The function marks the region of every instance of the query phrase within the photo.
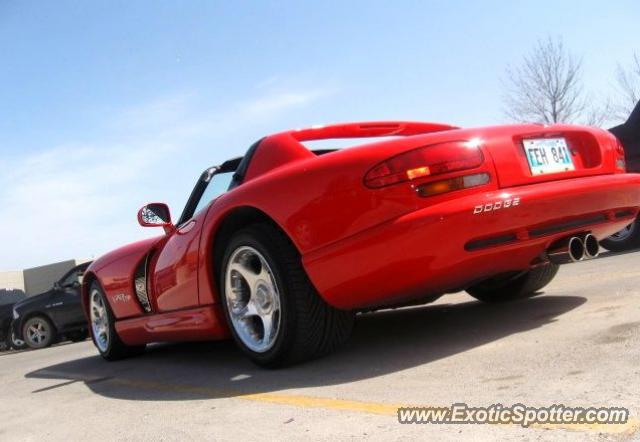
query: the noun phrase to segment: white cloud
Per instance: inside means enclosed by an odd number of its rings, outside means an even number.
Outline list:
[[[161,161],[165,161],[174,146],[149,144],[145,146],[105,145],[71,147],[67,146],[53,148],[30,156],[20,163],[13,165],[13,170],[2,179],[0,194],[0,235],[3,253],[0,262],[3,268],[21,268],[74,257],[83,258],[107,249],[111,245],[116,245],[153,232],[141,232],[135,228],[135,212],[145,188],[144,183],[153,180],[153,168]]]
[[[202,112],[197,109],[193,93],[160,98],[132,109],[127,109],[113,116],[107,126],[111,132],[108,137],[89,143],[53,146],[3,161],[4,170],[0,177],[0,269],[18,269],[70,258],[90,258],[123,244],[147,236],[162,234],[159,229],[143,229],[136,225],[136,210],[148,200],[163,200],[173,203],[174,217],[179,215],[179,205],[183,204],[198,172],[211,165],[205,156],[220,159],[223,153],[212,151],[211,144],[225,145],[224,140],[236,138],[238,132],[247,132],[247,121],[255,125],[304,106],[325,95],[320,89],[306,92],[270,92],[251,100],[228,106],[224,112]]]

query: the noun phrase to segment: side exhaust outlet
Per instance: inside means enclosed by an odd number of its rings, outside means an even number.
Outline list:
[[[591,234],[587,234],[583,239],[584,247],[584,254],[585,258],[589,259],[596,258],[599,254],[600,247],[597,239]]]
[[[547,255],[550,261],[555,264],[566,264],[580,261],[585,258],[585,244],[581,238],[576,236],[572,236],[561,240],[552,245],[547,252]]]

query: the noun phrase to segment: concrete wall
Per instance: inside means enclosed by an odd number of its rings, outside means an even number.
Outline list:
[[[0,272],[0,289],[13,290],[15,289],[24,291],[25,287],[23,271],[8,271],[4,272]]]
[[[24,270],[24,279],[25,291],[29,297],[31,296],[45,292],[51,289],[54,283],[60,279],[66,272],[73,268],[76,264],[75,259]]]

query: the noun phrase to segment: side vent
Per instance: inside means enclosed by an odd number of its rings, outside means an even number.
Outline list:
[[[147,288],[147,274],[148,264],[150,257],[149,253],[145,258],[139,265],[136,270],[134,280],[134,286],[136,295],[145,312],[150,314],[151,310],[151,306],[149,300]]]

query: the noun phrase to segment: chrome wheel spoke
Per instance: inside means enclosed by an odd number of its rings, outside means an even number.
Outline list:
[[[245,319],[252,316],[259,316],[256,306],[254,302],[250,299],[248,303],[244,306],[238,316],[243,319]]]
[[[262,321],[263,325],[263,341],[269,342],[272,338],[274,322],[274,315],[272,312],[271,314],[265,315],[260,317]]]

